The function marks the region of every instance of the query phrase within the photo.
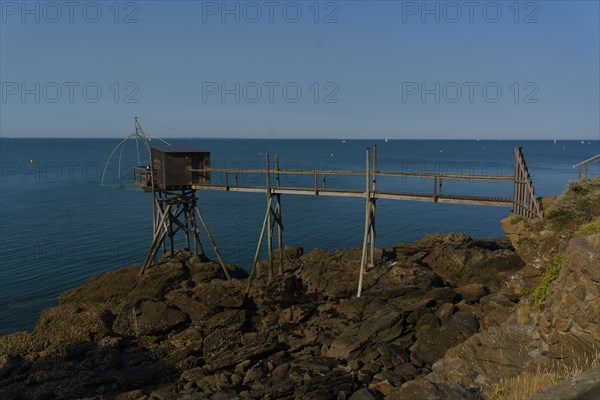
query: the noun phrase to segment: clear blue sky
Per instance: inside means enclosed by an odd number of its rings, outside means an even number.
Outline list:
[[[0,73],[2,84],[0,127],[2,137],[123,137],[132,130],[132,117],[139,116],[146,131],[160,137],[363,138],[598,139],[600,128],[599,1],[474,2],[340,1],[255,2],[149,1],[121,2],[105,1],[79,2],[71,8],[62,2],[2,1]]]

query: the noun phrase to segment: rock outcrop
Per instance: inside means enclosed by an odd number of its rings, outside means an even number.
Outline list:
[[[383,261],[366,273],[363,297],[355,298],[360,250],[329,252],[317,249],[303,256],[301,248],[288,248],[285,254],[285,274],[269,280],[265,272],[254,279],[247,297],[245,273],[232,265],[229,272],[238,279],[227,281],[216,263],[204,262],[183,252],[157,265],[138,278],[139,266],[131,266],[95,277],[81,287],[62,294],[58,305],[43,312],[33,332],[21,332],[0,338],[0,397],[10,399],[74,398],[87,397],[127,399],[212,398],[241,398],[364,399],[399,398],[402,385],[431,372],[431,366],[449,349],[473,335],[485,322],[486,308],[507,273],[519,270],[523,266],[507,241],[475,241],[462,234],[432,235],[412,244],[403,244],[377,252]],[[465,386],[429,384],[434,390],[473,395]],[[429,389],[409,384],[404,390],[404,397]]]
[[[579,226],[600,214],[600,177],[591,182],[572,184],[568,191],[556,200],[548,212],[548,218],[538,221],[527,221],[508,218],[502,221],[502,225],[525,264],[521,270],[507,277],[498,292],[480,301],[486,313],[482,329],[463,342],[447,351],[445,355],[433,364],[431,374],[411,385],[447,384],[454,381],[473,389],[489,388],[500,381],[528,372],[585,366],[597,361],[600,348],[600,321],[598,313],[600,306],[600,233],[581,235]],[[551,268],[560,272],[554,281],[542,280],[542,273]]]

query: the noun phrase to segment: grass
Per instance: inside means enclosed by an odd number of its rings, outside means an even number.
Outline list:
[[[487,400],[523,400],[552,386],[570,377],[578,374],[588,369],[600,365],[600,353],[596,350],[595,355],[591,357],[587,355],[582,359],[577,360],[571,364],[567,364],[563,362],[557,361],[550,367],[538,367],[536,371],[532,372],[526,372],[517,376],[506,379],[501,379],[500,382],[484,392],[484,398]]]
[[[547,223],[550,228],[556,231],[560,231],[567,228],[573,228],[587,223],[600,216],[600,177],[596,177],[592,179],[572,181],[566,191],[560,195],[548,210],[547,219]]]
[[[590,222],[579,227],[579,228],[576,234],[579,237],[600,233],[600,217],[596,217]]]
[[[558,277],[562,267],[563,259],[563,254],[559,252],[554,254],[553,259],[553,263],[543,272],[540,283],[533,291],[533,295],[534,301],[535,306],[539,306],[546,298],[547,291],[551,283],[555,281]]]
[[[516,215],[512,214],[508,221],[511,225],[515,225],[521,223],[522,223],[525,228],[530,231],[538,232],[542,231],[544,226],[543,221],[539,220],[534,220]]]

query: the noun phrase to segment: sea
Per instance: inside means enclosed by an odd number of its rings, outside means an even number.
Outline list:
[[[142,142],[131,139],[115,150],[121,139],[21,139],[1,138],[0,144],[0,335],[32,329],[42,310],[57,304],[60,293],[78,286],[95,275],[143,261],[152,238],[151,195],[132,185],[132,166],[147,164],[147,153]],[[276,154],[281,169],[308,169],[324,171],[365,169],[367,148],[377,147],[377,169],[381,171],[479,175],[514,175],[514,147],[521,146],[538,196],[557,196],[578,174],[573,165],[600,152],[600,141],[430,140],[267,140],[182,138],[166,140],[171,144],[198,146],[210,152],[212,168],[239,168],[238,181],[240,185],[260,185],[266,177],[251,171],[265,168],[268,154],[270,168],[274,168]],[[499,221],[508,215],[510,208],[387,200],[378,200],[376,222],[378,247],[390,247],[397,243],[415,241],[430,233],[460,231],[477,238],[503,236]],[[282,202],[284,244],[303,246],[306,253],[316,248],[331,250],[360,247],[363,239],[365,203],[361,198],[283,195]],[[225,261],[249,270],[255,252],[266,208],[266,196],[261,193],[198,191],[199,206]],[[513,198],[512,182],[444,179],[442,193],[506,197]],[[378,176],[377,190],[388,191],[433,193],[433,179]],[[321,172],[316,177],[318,187],[360,189],[365,187],[365,175],[348,176]],[[285,175],[281,177],[281,186],[314,187],[315,175]],[[224,183],[224,173],[212,172],[212,183]],[[209,257],[215,257],[205,236],[201,236]],[[590,168],[590,174],[599,175],[599,163]],[[234,185],[234,175],[228,174],[229,185]],[[164,143],[155,138],[149,144]],[[263,244],[262,259],[267,254]]]

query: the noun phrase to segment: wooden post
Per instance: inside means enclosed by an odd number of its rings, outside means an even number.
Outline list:
[[[229,191],[228,175],[228,174],[227,170],[225,173],[225,181],[226,191]]]
[[[370,203],[370,262],[370,266],[374,266],[375,264],[374,260],[375,256],[375,239],[376,235],[375,224],[376,200],[375,198],[371,199],[369,195]],[[373,162],[372,193],[375,194],[376,192],[377,160],[377,147],[375,144],[373,147]]]
[[[190,247],[189,226],[189,221],[190,209],[188,205],[186,205],[184,213],[185,221],[184,220],[185,232],[185,250],[189,252],[190,251]]]
[[[519,199],[519,187],[520,169],[518,159],[518,151],[516,146],[514,149],[515,154],[514,171],[514,184],[513,207],[513,213],[520,217],[520,212],[518,203]]]
[[[167,218],[170,213],[170,205],[168,205],[165,210],[166,212],[161,215],[158,221],[157,227],[158,229],[154,232],[154,236],[148,253],[147,254],[141,269],[139,275],[142,275],[152,262],[157,252],[160,247],[161,243],[164,243],[165,236],[168,230],[165,222]]]
[[[170,256],[173,257],[175,253],[174,238],[173,225],[173,221],[174,217],[170,212],[168,216],[169,218],[169,232],[170,248],[170,252],[171,252]]]
[[[433,198],[434,202],[437,202],[437,176],[434,176],[434,189]]]
[[[271,202],[272,196],[270,184],[270,175],[269,154],[267,153],[265,154],[266,162],[266,191],[268,210],[267,216],[268,216],[267,226],[268,232],[268,240],[267,244],[268,248],[269,268],[269,279],[272,279],[274,274],[273,251],[272,247],[273,243],[273,234],[272,217]]]
[[[259,239],[256,250],[253,262],[250,273],[248,278],[248,282],[245,293],[247,295],[250,289],[253,278],[260,253],[261,248],[269,215],[271,211],[271,199],[269,199],[267,207],[267,211],[264,218]]]
[[[283,275],[284,271],[283,233],[282,217],[281,204],[280,194],[277,194],[277,199],[276,210],[278,222],[278,238],[279,260],[279,275]],[[278,189],[280,187],[279,160],[278,154],[275,155],[276,169],[277,170],[276,177],[276,183]]]
[[[369,173],[370,165],[370,150],[367,146],[366,153],[366,170],[365,174],[366,178],[365,199],[366,204],[365,205],[365,224],[363,244],[360,269],[359,276],[358,288],[357,293],[357,297],[360,297],[362,293],[363,280],[363,276],[364,276],[367,258],[367,250],[369,237],[370,227],[370,216],[371,214],[370,205],[371,200],[370,195],[370,171]]]
[[[227,280],[231,279],[228,271],[226,267],[218,249],[210,231],[202,216],[198,207],[195,207],[195,210],[211,244],[221,267],[223,270]]]

